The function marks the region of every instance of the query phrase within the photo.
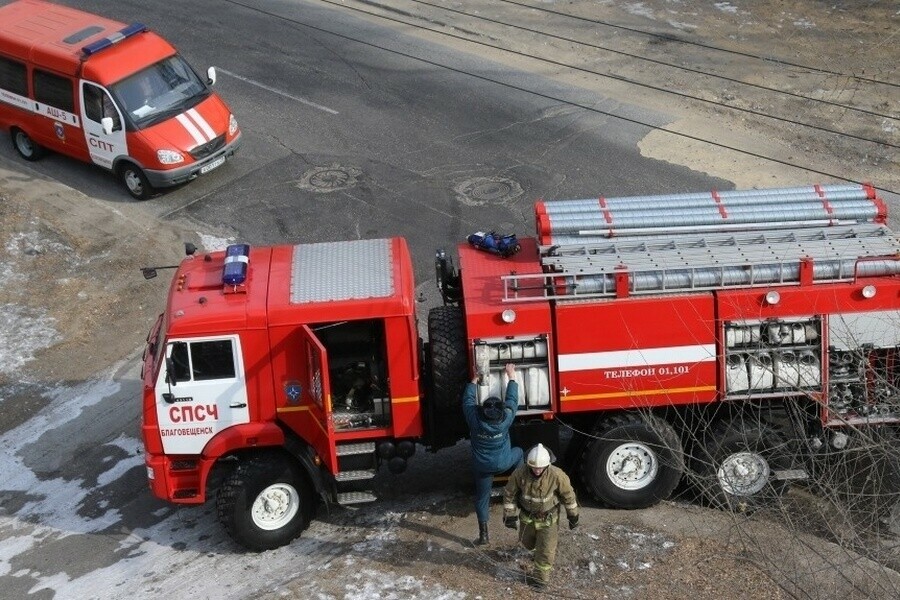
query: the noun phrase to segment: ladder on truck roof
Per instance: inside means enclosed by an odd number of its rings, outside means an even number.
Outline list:
[[[809,269],[809,283],[851,281],[857,277],[900,274],[900,241],[887,227],[876,224],[860,224],[855,226],[763,232],[624,238],[614,238],[604,243],[540,246],[541,260],[545,272],[537,274],[513,274],[501,276],[504,288],[504,301],[522,301],[564,297],[575,298],[645,295],[735,288],[797,284],[803,282],[805,269]]]

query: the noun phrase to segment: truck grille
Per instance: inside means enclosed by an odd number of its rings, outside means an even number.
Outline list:
[[[224,146],[225,140],[225,135],[223,134],[204,144],[196,147],[190,151],[191,156],[196,160],[201,160],[213,154]]]

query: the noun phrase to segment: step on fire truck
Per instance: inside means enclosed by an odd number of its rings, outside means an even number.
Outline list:
[[[445,303],[429,312],[427,341],[417,335],[412,260],[402,238],[255,247],[232,245],[228,250],[187,256],[175,274],[165,310],[150,331],[144,362],[143,434],[150,487],[157,497],[179,504],[202,504],[216,487],[217,516],[234,541],[258,551],[287,544],[307,527],[319,502],[350,504],[375,499],[364,483],[382,466],[399,475],[420,445],[434,452],[468,436],[460,405],[463,386],[476,372],[484,375],[478,399],[504,395],[506,362],[516,364],[521,404],[512,435],[521,446],[540,441],[559,451],[562,426],[579,433],[566,443],[565,464],[592,498],[609,507],[641,509],[668,497],[688,473],[700,480],[705,496],[723,506],[752,506],[779,497],[792,481],[810,475],[804,456],[851,446],[854,431],[890,429],[900,421],[900,240],[886,225],[886,206],[869,185],[826,185],[795,188],[536,202],[536,237],[519,239],[520,251],[506,257],[461,242],[457,269],[442,251],[436,255],[436,275]]]

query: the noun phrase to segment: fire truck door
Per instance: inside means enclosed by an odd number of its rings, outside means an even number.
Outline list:
[[[316,437],[310,441],[318,454],[326,460],[330,469],[335,472],[337,468],[334,441],[334,429],[331,417],[332,409],[332,403],[327,351],[315,334],[308,326],[303,325],[300,331],[304,353],[306,358],[305,375],[301,393],[301,404],[310,405],[310,415],[319,423],[318,431],[325,433]]]
[[[82,82],[81,91],[82,122],[88,150],[91,160],[95,163],[106,168],[112,168],[113,160],[118,156],[127,155],[126,136],[119,111],[108,92],[104,89],[88,82]],[[104,130],[102,122],[104,118],[110,119],[112,127],[109,133]]]
[[[249,422],[248,400],[239,338],[235,336],[171,341],[166,349],[166,367],[161,369],[156,385],[156,407],[163,447],[167,454],[200,454],[209,440],[219,432],[235,425]]]

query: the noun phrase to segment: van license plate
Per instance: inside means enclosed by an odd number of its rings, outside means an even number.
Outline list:
[[[225,157],[223,156],[204,166],[200,170],[200,174],[204,174],[222,165],[225,161]]]

